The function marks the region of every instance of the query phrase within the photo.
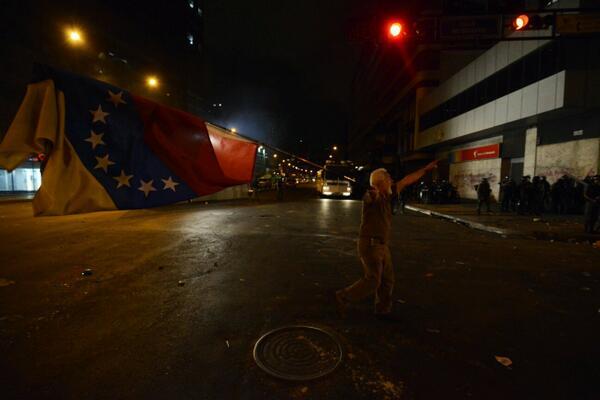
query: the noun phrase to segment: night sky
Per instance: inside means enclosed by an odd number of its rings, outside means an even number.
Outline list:
[[[359,46],[346,40],[344,28],[347,19],[356,11],[352,1],[342,0],[286,2],[226,0],[206,3],[206,52],[211,92],[222,94],[226,114],[224,122],[258,138],[299,151],[313,150],[344,142],[347,129],[349,97],[351,93],[351,84],[357,65]]]
[[[8,126],[8,116],[16,111],[25,87],[27,73],[34,61],[74,70],[81,66],[86,56],[94,66],[99,63],[97,54],[111,51],[128,60],[129,76],[140,76],[153,71],[167,78],[161,96],[146,92],[143,83],[110,74],[109,68],[95,78],[121,85],[130,90],[176,106],[175,96],[165,97],[170,85],[184,77],[195,86],[206,119],[252,137],[322,161],[331,145],[336,144],[343,150],[349,131],[356,128],[356,121],[367,123],[380,107],[378,103],[394,89],[387,84],[403,74],[401,57],[389,58],[390,62],[379,76],[365,68],[374,53],[372,43],[349,40],[348,33],[357,21],[366,21],[377,15],[416,15],[415,9],[441,1],[335,0],[272,1],[266,0],[205,0],[198,3],[203,9],[202,48],[191,63],[185,37],[187,29],[177,15],[188,6],[188,0],[144,1],[95,0],[91,1],[63,0],[50,2],[30,0],[4,0],[0,5],[3,18],[0,39],[9,46],[0,80],[4,97],[1,128]],[[67,22],[83,26],[90,41],[89,55],[66,47],[61,27]],[[456,3],[470,10],[480,1],[470,0]],[[222,103],[222,107],[214,114],[209,106],[213,103]]]

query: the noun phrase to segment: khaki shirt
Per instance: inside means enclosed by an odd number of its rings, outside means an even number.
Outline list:
[[[362,216],[359,237],[362,239],[369,239],[374,238],[380,240],[383,245],[389,243],[391,229],[392,207],[391,197],[388,195],[377,194],[376,189],[370,188],[363,198]]]

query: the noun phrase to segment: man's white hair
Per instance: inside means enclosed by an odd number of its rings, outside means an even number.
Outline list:
[[[376,183],[386,179],[386,177],[388,173],[386,169],[384,168],[380,168],[371,172],[370,177],[370,185],[374,187]]]

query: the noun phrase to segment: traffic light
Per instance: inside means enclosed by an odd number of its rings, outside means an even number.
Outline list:
[[[519,15],[513,19],[512,25],[514,29],[518,31],[523,30],[539,30],[546,29],[554,25],[554,14],[546,13],[542,13],[540,14],[523,14]]]
[[[521,30],[527,27],[527,26],[529,22],[529,18],[527,15],[523,14],[515,18],[513,22],[513,27],[514,25],[515,30]]]
[[[390,41],[395,42],[403,39],[408,34],[408,30],[406,24],[401,20],[397,19],[393,19],[386,22],[384,26],[385,28],[386,38]]]

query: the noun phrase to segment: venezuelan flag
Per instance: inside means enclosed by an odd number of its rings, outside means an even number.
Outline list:
[[[251,182],[253,174],[257,144],[209,124],[194,115],[161,105],[106,83],[47,67],[36,65],[32,83],[28,85],[25,97],[0,147],[0,166],[11,171],[32,154],[47,154],[41,185],[33,200],[34,215],[60,215],[105,210],[146,208],[174,203],[217,192],[227,187]]]

